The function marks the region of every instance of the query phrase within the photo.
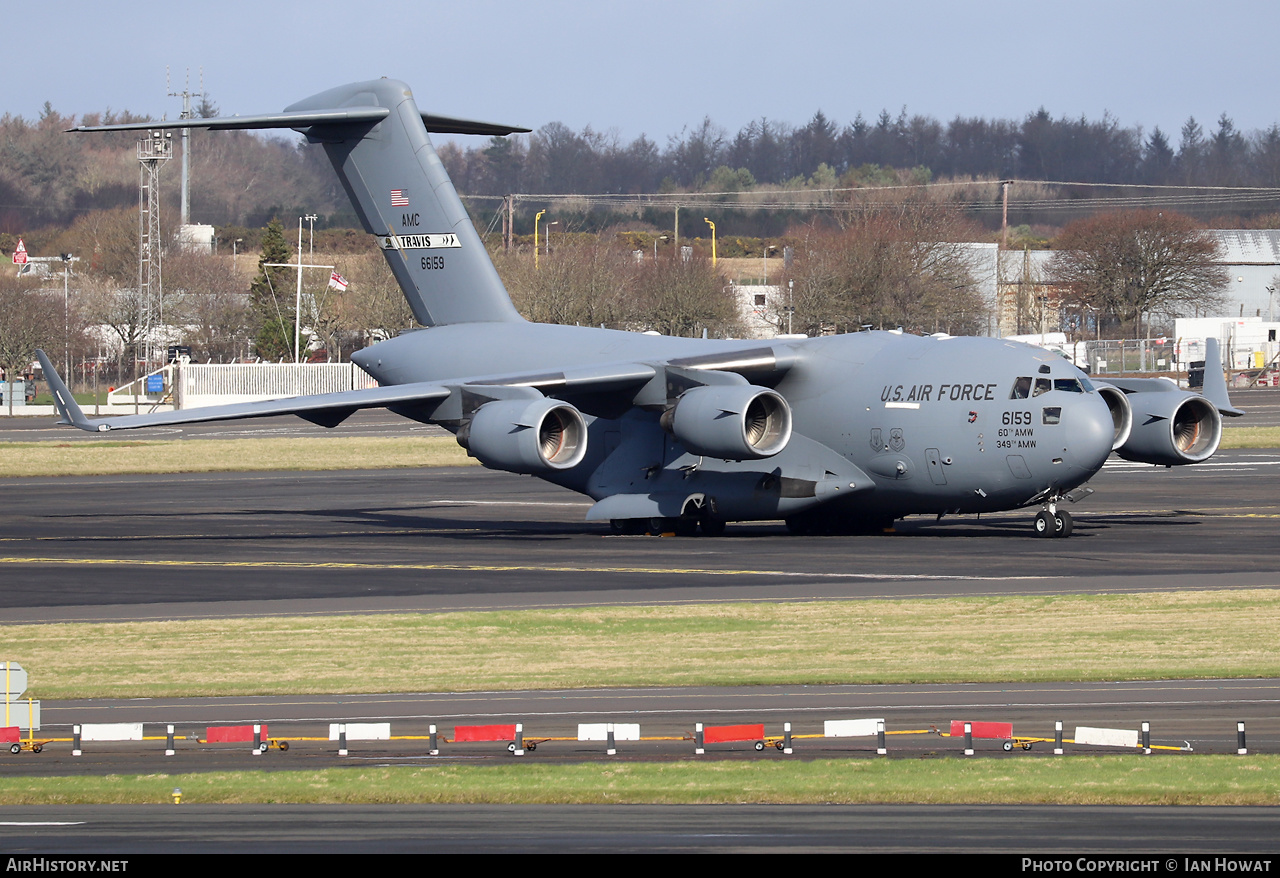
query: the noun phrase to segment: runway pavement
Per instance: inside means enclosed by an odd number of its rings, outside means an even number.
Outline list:
[[[1034,537],[1028,512],[900,523],[896,534],[869,537],[789,537],[779,522],[731,526],[722,538],[620,537],[582,520],[590,501],[531,479],[477,469],[6,479],[0,516],[0,623],[740,600],[792,600],[1273,587],[1280,583],[1280,451],[1221,452],[1208,465],[1168,470],[1113,461],[1092,483],[1097,493],[1074,508],[1076,533],[1067,541]],[[1280,752],[1276,680],[1065,685],[793,688],[45,703],[46,724],[144,717],[149,722],[205,723],[266,720],[290,735],[317,731],[330,719],[390,719],[411,732],[433,722],[525,720],[532,732],[571,730],[579,719],[638,716],[655,731],[688,729],[694,722],[760,721],[811,732],[826,718],[882,714],[899,728],[973,718],[1012,721],[1020,734],[1051,735],[1052,722],[1132,727],[1147,718],[1159,743],[1190,743],[1198,752],[1232,752],[1236,719],[1248,720],[1251,750]],[[806,834],[811,817],[761,838],[737,834],[738,813],[720,808],[700,820],[723,829],[725,842],[681,832],[677,810],[655,810],[658,835],[614,833],[612,809],[585,824],[547,810],[506,814],[480,808],[456,837],[471,839],[472,849],[1020,849],[1008,813],[988,809],[943,809],[899,836],[850,833],[868,812],[846,809],[824,811],[833,823],[829,834]],[[1144,834],[1088,808],[1081,818],[1098,829],[1055,834],[1053,809],[1019,811],[1043,830],[1039,843],[1092,850],[1241,850],[1241,838],[1256,838],[1277,816],[1267,809],[1245,809],[1236,825],[1252,827],[1253,837],[1215,829],[1225,811],[1212,811],[1166,833]],[[290,769],[338,763],[329,745],[300,745],[253,761],[245,753],[212,754],[188,746],[169,762],[106,745],[77,761],[53,749],[6,760],[6,771],[45,774],[252,766]],[[34,850],[166,850],[167,838],[214,844],[244,820],[244,810],[214,818],[201,828],[140,830],[115,847],[94,848],[124,819],[106,809],[88,815],[94,830],[26,835]],[[918,757],[947,756],[956,742],[930,736],[900,741],[900,752]],[[389,744],[354,752],[377,763],[418,762],[421,751]],[[323,834],[259,837],[264,850],[324,848]],[[405,828],[394,849],[443,849],[443,837]],[[544,745],[535,758],[568,761],[598,758],[577,745]],[[563,822],[544,837],[502,832],[503,819],[528,828],[543,819]],[[688,758],[686,743],[622,758]],[[785,758],[727,747],[721,758]],[[946,828],[972,813],[977,821],[968,836]],[[1007,755],[983,745],[996,758],[1042,758],[1043,750]],[[378,816],[364,808],[342,820],[378,822]],[[465,758],[508,759],[504,751],[462,753]],[[813,744],[812,756],[833,755],[829,744]],[[844,755],[870,757],[864,741]]]
[[[942,808],[935,806],[731,805],[709,806],[314,806],[277,804],[266,806],[70,806],[22,808],[0,806],[6,856],[21,871],[24,855],[93,855],[245,853],[630,853],[1001,853],[1006,856],[977,861],[986,870],[1024,871],[1023,856],[1041,863],[1064,862],[1077,872],[1145,871],[1170,874],[1191,871],[1183,854],[1253,854],[1220,866],[1216,871],[1270,871],[1278,846],[1275,813],[1259,808],[1120,808],[993,806]],[[132,873],[156,863],[143,859],[116,870]],[[1067,871],[1063,865],[1040,866],[1045,871]]]
[[[861,537],[793,537],[778,523],[731,525],[721,538],[670,538],[610,535],[606,525],[582,521],[590,500],[539,481],[475,467],[414,470],[5,479],[0,516],[0,622],[161,618],[258,613],[364,612],[629,603],[1165,590],[1172,588],[1242,588],[1279,585],[1280,451],[1222,451],[1205,465],[1168,469],[1113,461],[1091,482],[1097,493],[1072,507],[1077,527],[1069,540],[1036,538],[1028,511],[977,517],[908,519],[893,534]]]

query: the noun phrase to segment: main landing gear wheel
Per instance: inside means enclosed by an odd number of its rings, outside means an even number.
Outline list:
[[[1034,519],[1033,527],[1037,536],[1046,537],[1054,536],[1055,524],[1053,516],[1047,511],[1040,511]]]
[[[1035,518],[1033,526],[1037,536],[1048,537],[1068,537],[1073,531],[1073,519],[1069,512],[1042,510]]]

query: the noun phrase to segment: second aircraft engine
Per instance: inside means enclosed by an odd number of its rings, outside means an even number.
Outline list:
[[[771,389],[749,385],[703,385],[686,390],[662,416],[661,425],[692,453],[729,460],[753,460],[774,456],[786,446],[791,436],[792,420],[790,407],[783,397]]]
[[[515,399],[492,401],[481,406],[458,434],[458,442],[486,466],[524,474],[538,474],[573,468],[584,459],[587,448],[587,424],[578,409],[568,403],[544,397],[537,399]]]

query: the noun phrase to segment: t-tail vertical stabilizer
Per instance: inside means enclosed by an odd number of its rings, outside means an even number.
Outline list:
[[[521,321],[428,136],[428,132],[497,135],[528,131],[522,128],[422,114],[405,82],[382,79],[333,88],[297,103],[278,114],[134,123],[77,128],[73,131],[106,131],[201,127],[213,130],[291,128],[304,134],[310,142],[322,144],[367,231],[378,236],[381,247],[418,321],[424,325]]]
[[[367,231],[379,236],[380,245],[419,322],[425,325],[521,320],[498,275],[429,138],[426,125],[406,83],[383,79],[337,87],[289,106],[285,112],[305,115],[340,108],[376,106],[388,109],[388,115],[374,124],[313,125],[304,132],[311,142],[322,144]]]

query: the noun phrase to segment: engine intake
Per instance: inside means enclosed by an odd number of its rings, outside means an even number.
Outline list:
[[[1110,411],[1114,427],[1114,437],[1111,451],[1117,451],[1127,442],[1131,434],[1133,421],[1132,407],[1127,396],[1119,389],[1109,385],[1104,385],[1097,388],[1098,393],[1106,403]]]
[[[792,420],[790,407],[783,397],[771,389],[749,385],[708,385],[687,389],[662,416],[661,423],[687,449],[696,454],[729,460],[754,460],[774,456],[785,448],[791,436]]]
[[[518,473],[533,474],[570,469],[582,462],[587,450],[587,425],[581,413],[571,404],[547,398],[501,400],[487,403],[477,409],[470,421],[458,434],[458,442],[486,466]]]
[[[1213,404],[1199,395],[1187,393],[1142,393],[1129,394],[1128,401],[1133,410],[1133,425],[1130,437],[1117,451],[1125,460],[1165,465],[1181,465],[1204,461],[1215,453],[1221,440],[1222,428],[1221,415]]]

